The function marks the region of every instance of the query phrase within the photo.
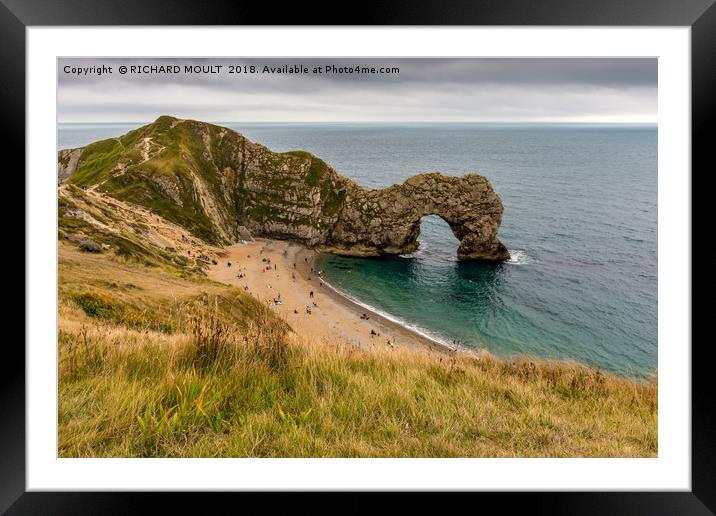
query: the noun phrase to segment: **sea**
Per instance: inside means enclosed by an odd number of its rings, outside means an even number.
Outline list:
[[[454,176],[474,171],[488,178],[503,202],[504,212],[499,237],[512,254],[512,260],[496,264],[459,262],[456,258],[458,242],[446,223],[436,215],[422,218],[419,250],[409,255],[378,258],[325,257],[320,266],[329,284],[363,305],[445,343],[471,349],[483,348],[502,358],[521,356],[575,361],[614,373],[637,378],[650,377],[657,369],[657,133],[656,125],[457,123],[251,123],[219,122],[276,151],[306,150],[322,158],[341,173],[367,188],[381,188],[400,182],[417,173],[435,171]],[[120,135],[143,124],[59,124],[58,148],[69,148]]]

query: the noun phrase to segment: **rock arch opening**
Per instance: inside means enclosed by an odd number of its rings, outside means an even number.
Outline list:
[[[455,260],[460,243],[447,221],[438,215],[434,214],[429,214],[421,217],[418,221],[418,234],[416,239],[417,247],[413,254],[416,256],[424,256],[428,255],[435,260],[450,262]]]

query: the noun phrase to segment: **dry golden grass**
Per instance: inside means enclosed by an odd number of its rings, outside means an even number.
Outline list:
[[[169,269],[151,268],[122,262],[106,255],[88,255],[62,245],[60,251],[59,368],[59,455],[65,457],[597,457],[649,457],[657,455],[657,384],[614,377],[574,364],[531,361],[503,362],[490,357],[459,354],[448,356],[407,349],[354,349],[337,342],[310,342],[299,337],[262,305],[238,290]]]

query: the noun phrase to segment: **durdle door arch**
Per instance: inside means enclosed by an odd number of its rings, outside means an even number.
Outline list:
[[[503,210],[502,203],[486,178],[476,174],[469,174],[459,177],[451,177],[438,173],[423,173],[410,178],[402,184],[379,190],[365,190],[349,196],[330,237],[336,253],[359,255],[405,254],[417,249],[421,218],[428,215],[437,215],[447,223],[460,243],[457,253],[460,260],[500,261],[511,258],[509,252],[497,237]]]

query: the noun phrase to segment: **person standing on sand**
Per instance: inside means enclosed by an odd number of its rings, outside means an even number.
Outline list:
[[[314,292],[312,291],[310,291],[309,296],[312,300],[314,297]]]

